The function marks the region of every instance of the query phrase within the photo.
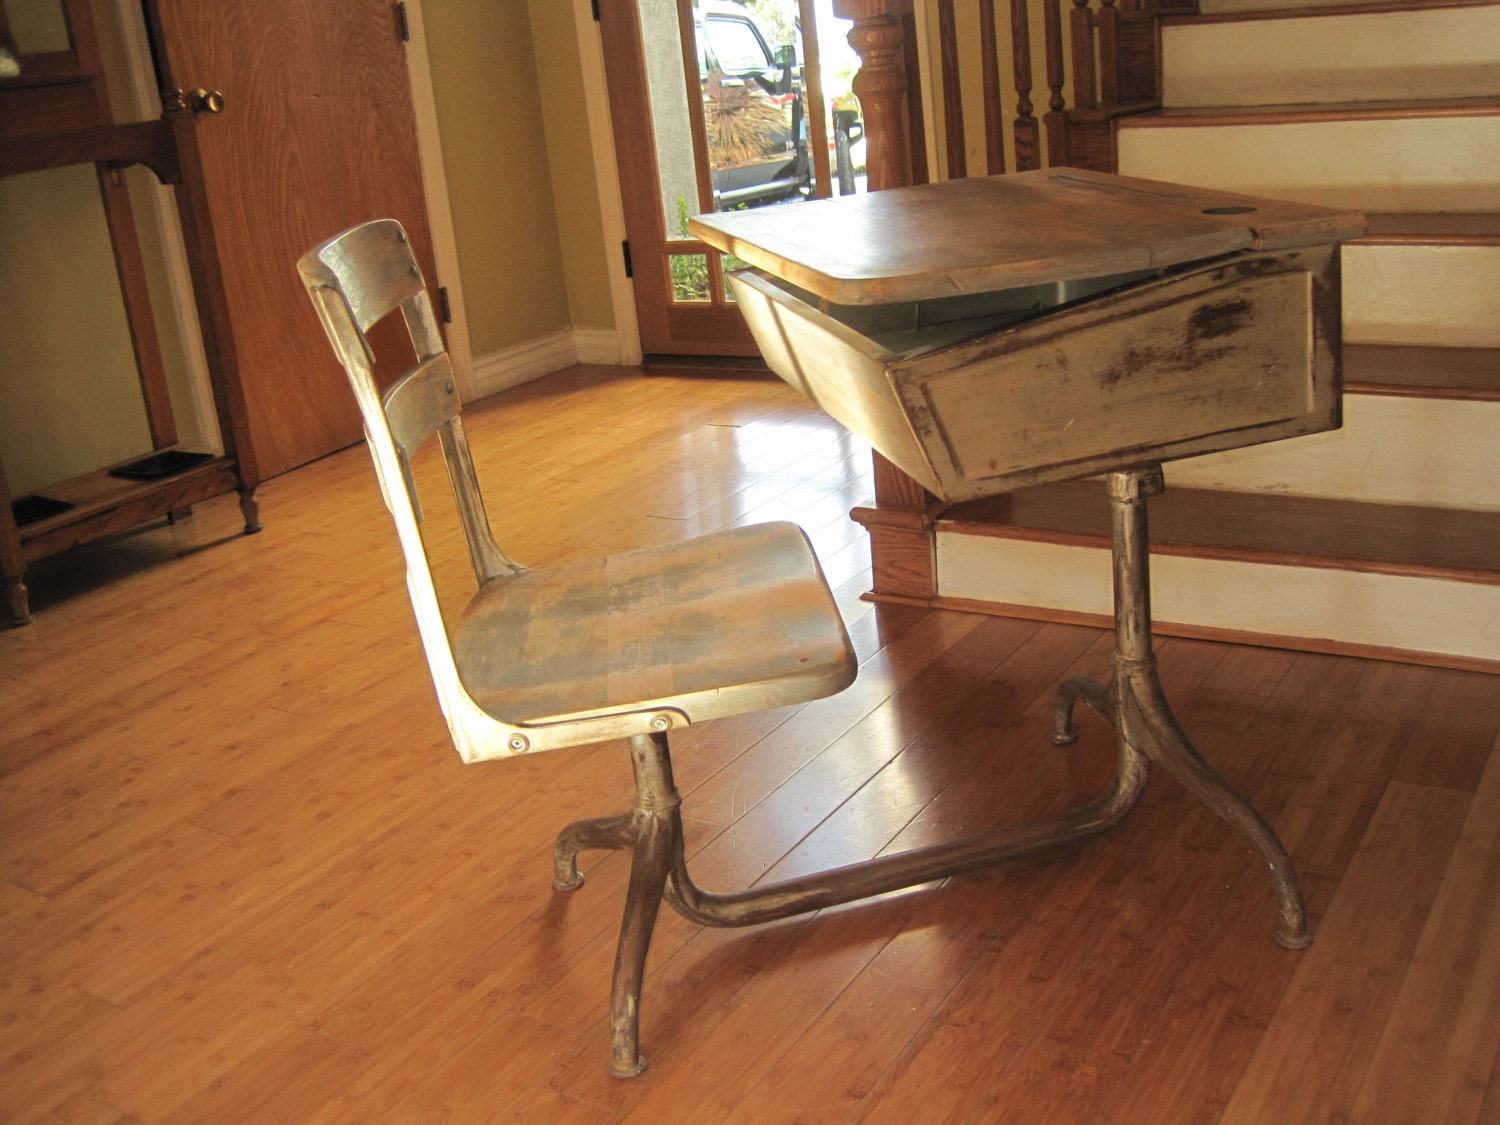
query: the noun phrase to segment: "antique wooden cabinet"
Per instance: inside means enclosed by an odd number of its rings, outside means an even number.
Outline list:
[[[71,547],[188,509],[192,504],[231,491],[239,491],[248,533],[259,529],[254,490],[260,477],[244,420],[243,395],[223,307],[223,283],[198,165],[191,96],[170,98],[165,112],[155,120],[115,124],[111,113],[102,60],[88,0],[60,0],[69,40],[68,50],[29,54],[16,51],[19,73],[0,77],[0,177],[82,164],[96,167],[135,352],[153,449],[123,466],[113,465],[48,485],[41,495],[12,498],[0,466],[0,582],[3,586],[3,617],[15,625],[31,619],[25,575],[28,564]],[[174,185],[223,448],[222,453],[179,448],[128,199],[116,171],[133,163],[148,167],[162,183]],[[0,33],[10,41],[9,27],[0,16]],[[10,372],[7,377],[34,377],[34,373]]]

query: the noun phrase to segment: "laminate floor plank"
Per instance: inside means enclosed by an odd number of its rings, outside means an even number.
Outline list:
[[[243,538],[234,496],[198,504],[190,520],[152,525],[39,562],[30,576],[36,624],[0,634],[7,711],[0,742],[0,1120],[45,1122],[690,1121],[1096,1121],[1114,1124],[1401,1117],[1407,1104],[1498,1125],[1496,813],[1500,680],[1482,675],[1178,639],[1159,640],[1156,656],[1168,697],[1203,754],[1272,820],[1298,863],[1317,938],[1303,954],[1275,946],[1272,891],[1254,850],[1167,777],[1154,777],[1134,814],[1103,838],[1064,855],[744,931],[710,930],[663,911],[648,964],[641,1019],[650,1068],[632,1083],[608,1077],[607,997],[630,859],[617,852],[584,853],[585,886],[568,895],[550,889],[552,838],[568,820],[625,811],[633,790],[623,743],[467,767],[454,754],[417,643],[398,552],[365,452],[355,447],[262,484],[263,534]],[[866,602],[868,540],[846,511],[870,498],[867,450],[777,380],[574,368],[469,406],[465,421],[499,541],[529,563],[669,541],[759,518],[801,522],[833,583],[862,667],[855,687],[827,700],[693,726],[672,739],[693,873],[710,889],[731,889],[953,837],[1074,804],[1109,780],[1114,730],[1083,710],[1074,747],[1047,744],[1052,693],[1061,677],[1109,675],[1111,635],[1101,630]],[[444,606],[454,609],[473,582],[458,523],[432,502],[428,528]],[[423,489],[447,490],[438,460],[417,458]]]
[[[1401,969],[1411,960],[1472,798],[1452,791],[1394,783],[1389,786],[1320,925],[1318,939],[1306,954],[1220,1121],[1224,1125],[1267,1121],[1314,1123],[1346,1118],[1366,1077],[1402,979]]]
[[[1478,1120],[1486,1088],[1500,1058],[1500,960],[1490,952],[1500,943],[1500,745],[1497,741],[1475,795],[1437,895],[1353,1109],[1352,1121],[1375,1123],[1465,1122]]]

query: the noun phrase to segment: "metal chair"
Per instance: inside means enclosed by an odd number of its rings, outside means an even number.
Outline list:
[[[306,254],[297,267],[359,404],[378,479],[405,556],[408,588],[430,671],[456,748],[468,763],[622,738],[628,739],[637,787],[633,809],[622,815],[579,822],[564,829],[556,843],[554,885],[565,890],[582,885],[575,858],[583,848],[632,848],[634,855],[611,995],[612,1074],[639,1074],[638,1009],[645,960],[659,903],[699,894],[687,881],[667,732],[706,719],[807,701],[837,692],[853,681],[857,664],[838,611],[807,538],[795,524],[775,523],[734,529],[670,545],[532,571],[501,551],[490,528],[463,428],[453,374],[408,237],[395,220],[377,220],[352,228]],[[449,633],[442,616],[425,549],[411,457],[437,432],[479,588]],[[417,364],[382,393],[377,388],[366,330],[399,307],[415,348]]]

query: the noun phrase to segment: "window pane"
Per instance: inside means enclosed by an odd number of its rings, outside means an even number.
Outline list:
[[[675,303],[706,303],[711,301],[708,259],[705,254],[673,254],[668,257],[672,283],[673,299]]]

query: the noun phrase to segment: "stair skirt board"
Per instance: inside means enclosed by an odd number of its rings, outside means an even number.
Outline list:
[[[1151,558],[1152,615],[1162,634],[1226,636],[1312,651],[1385,655],[1450,666],[1500,671],[1500,585],[1158,553]],[[991,610],[1065,619],[1104,620],[1112,613],[1109,549],[942,530],[940,523],[936,539],[937,596],[941,604],[996,603]]]
[[[1346,343],[1403,344],[1485,348],[1500,347],[1500,240],[1491,239],[1469,242],[1378,239],[1345,244],[1342,253],[1344,339]]]
[[[1167,467],[1168,486],[1256,492],[1274,492],[1415,506],[1488,510],[1500,510],[1500,403],[1377,395],[1345,395],[1343,429],[1174,462]]]
[[[1378,211],[1493,211],[1500,191],[1500,108],[1488,112],[1426,117],[1391,115],[1328,119],[1228,122],[1223,118],[1147,117],[1121,119],[1117,135],[1119,173],[1329,206]]]
[[[1224,21],[1205,19],[1168,20],[1162,28],[1163,83],[1162,104],[1168,107],[1251,106],[1367,101],[1482,97],[1496,94],[1495,68],[1500,49],[1500,9],[1499,5],[1345,13],[1321,11],[1271,18]]]

